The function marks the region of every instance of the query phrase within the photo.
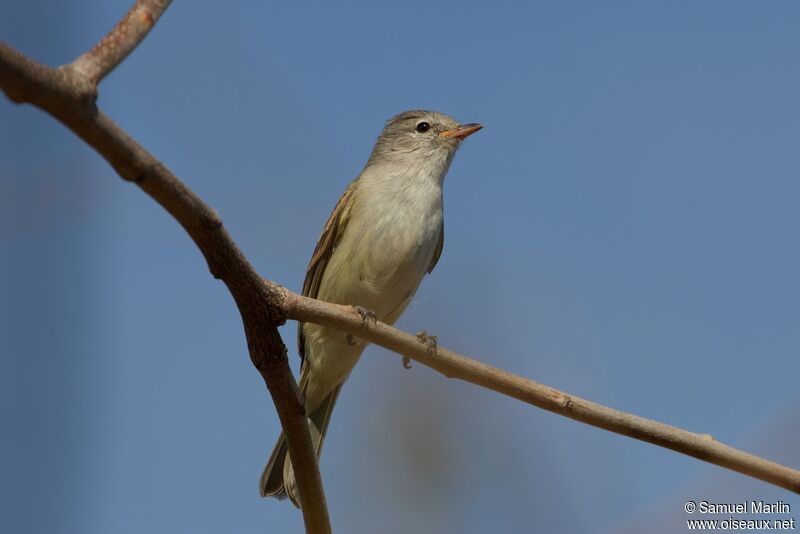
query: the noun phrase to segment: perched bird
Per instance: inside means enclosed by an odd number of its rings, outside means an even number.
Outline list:
[[[329,302],[357,306],[371,311],[378,320],[392,325],[408,306],[425,274],[433,270],[441,254],[444,240],[442,186],[452,159],[462,140],[483,127],[478,124],[460,124],[448,116],[437,112],[417,110],[402,113],[389,120],[378,138],[366,166],[357,178],[350,183],[328,219],[309,263],[303,287],[303,295]],[[298,328],[299,353],[302,359],[299,387],[303,395],[313,441],[319,457],[334,405],[342,387],[366,346],[366,342],[332,329],[312,324],[299,323]],[[260,480],[261,496],[289,497],[296,506],[301,507],[293,469],[284,435],[281,434]]]

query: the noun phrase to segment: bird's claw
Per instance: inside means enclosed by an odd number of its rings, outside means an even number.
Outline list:
[[[438,337],[434,335],[430,335],[424,330],[422,330],[416,334],[417,339],[422,343],[426,344],[428,349],[428,353],[435,353],[438,345]]]
[[[421,330],[415,335],[419,341],[427,346],[426,353],[428,355],[435,354],[437,349],[438,340],[437,336],[433,335],[429,335],[425,330]],[[409,369],[411,368],[410,362],[410,358],[406,357],[403,358],[403,364],[404,368]]]
[[[366,331],[370,321],[374,324],[378,323],[376,315],[373,311],[361,306],[353,306],[354,311],[361,317],[361,331]],[[356,341],[352,334],[346,334],[346,338],[348,345],[352,346],[356,345],[361,341]]]
[[[362,306],[354,306],[355,311],[358,313],[362,320],[362,330],[366,330],[366,329],[370,320],[373,324],[377,324],[377,318],[375,312],[366,308]]]

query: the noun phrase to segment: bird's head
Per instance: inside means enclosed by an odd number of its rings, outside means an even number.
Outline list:
[[[396,164],[414,166],[422,164],[442,165],[445,170],[462,140],[481,129],[482,125],[476,123],[462,124],[443,113],[421,110],[414,110],[399,114],[388,120],[377,141],[368,165],[389,162]]]

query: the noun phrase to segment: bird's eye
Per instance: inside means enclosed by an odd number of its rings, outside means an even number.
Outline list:
[[[415,130],[420,133],[422,133],[427,132],[430,128],[431,127],[430,123],[424,121],[417,124]]]

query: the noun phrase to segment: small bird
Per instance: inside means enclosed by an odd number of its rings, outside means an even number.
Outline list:
[[[326,223],[308,266],[303,287],[303,295],[332,303],[358,306],[382,322],[393,324],[408,306],[425,274],[433,270],[442,252],[444,237],[442,188],[444,179],[456,150],[465,138],[482,128],[479,123],[460,124],[449,116],[433,111],[415,110],[398,114],[389,120],[377,140],[366,166],[357,178],[349,184]],[[302,360],[299,386],[303,395],[313,442],[319,458],[333,408],[342,387],[366,346],[366,342],[335,330],[313,324],[298,323],[299,354]],[[261,496],[289,497],[297,507],[301,507],[294,472],[282,432],[260,479]]]

